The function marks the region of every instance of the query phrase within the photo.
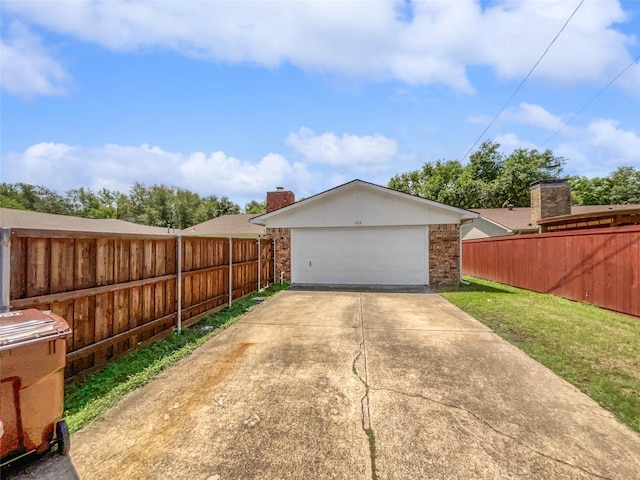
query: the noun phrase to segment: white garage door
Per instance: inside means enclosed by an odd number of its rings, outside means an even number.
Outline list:
[[[292,229],[292,282],[307,284],[395,285],[428,285],[428,231],[426,226],[421,227],[355,228]]]

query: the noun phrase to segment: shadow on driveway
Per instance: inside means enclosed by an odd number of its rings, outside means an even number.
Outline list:
[[[81,480],[69,455],[63,456],[57,454],[57,452],[48,452],[38,457],[36,456],[30,456],[21,461],[19,461],[7,468],[2,470],[0,477],[5,480]]]
[[[323,285],[311,284],[293,284],[290,289],[296,291],[340,292],[380,293],[434,293],[428,286],[403,285],[352,285],[330,284]]]

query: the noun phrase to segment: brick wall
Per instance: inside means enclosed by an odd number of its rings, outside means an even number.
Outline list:
[[[563,180],[542,180],[535,183],[531,188],[531,217],[532,223],[537,224],[538,220],[545,218],[571,214],[571,191],[570,184]]]
[[[291,229],[287,228],[266,228],[266,236],[271,239],[275,239],[275,257],[276,281],[279,282],[281,272],[285,272],[283,278],[285,282],[291,282]]]
[[[293,192],[285,190],[276,190],[278,191],[267,192],[266,201],[266,214],[271,212],[290,205],[295,202],[295,196]]]
[[[441,224],[437,225],[429,225],[429,285],[446,284],[459,284],[460,280],[460,229],[458,224]]]

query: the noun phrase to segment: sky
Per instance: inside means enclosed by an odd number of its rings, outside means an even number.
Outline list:
[[[591,0],[323,1],[55,1],[3,0],[0,6],[0,177],[3,182],[45,185],[60,192],[79,187],[128,191],[133,182],[180,186],[204,195],[226,196],[241,205],[281,186],[303,198],[357,178],[385,186],[394,174],[419,169],[425,163],[442,159],[468,161],[467,153],[477,139],[497,141],[506,156],[516,148],[549,149],[566,160],[564,175],[605,176],[620,166],[640,166],[640,1]],[[480,136],[542,55],[541,61],[488,131]],[[543,55],[573,13],[565,28]]]

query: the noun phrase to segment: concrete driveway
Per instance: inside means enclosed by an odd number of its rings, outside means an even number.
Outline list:
[[[22,478],[143,479],[177,478],[210,480],[307,478],[364,479],[580,478],[631,479],[640,477],[640,438],[584,395],[436,294],[353,293],[286,291],[269,300],[153,382],[130,395],[100,420],[74,435],[71,459],[54,458],[23,474]]]

